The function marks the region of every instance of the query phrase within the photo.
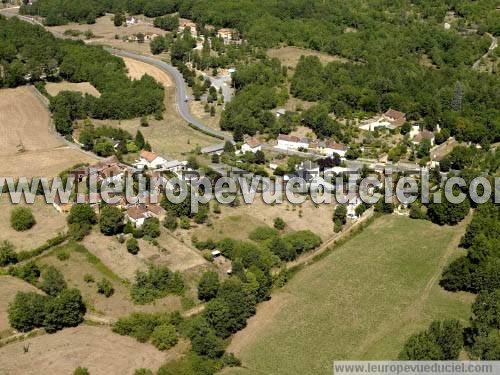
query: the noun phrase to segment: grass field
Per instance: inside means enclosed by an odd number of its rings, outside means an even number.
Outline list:
[[[77,163],[96,161],[87,155],[69,147],[60,139],[56,136],[51,128],[49,112],[36,97],[32,89],[26,86],[13,89],[0,89],[0,176],[23,177],[40,176],[53,177],[63,170]]]
[[[460,238],[465,229],[465,222],[456,227],[440,227],[425,221],[414,221],[408,218],[393,216],[385,216],[378,219],[361,233],[319,261],[298,272],[284,288],[274,294],[271,300],[259,306],[257,315],[250,319],[248,327],[235,335],[227,351],[236,353],[243,360],[243,369],[226,369],[225,374],[289,374],[293,373],[328,374],[332,372],[332,361],[336,359],[396,359],[407,336],[427,327],[432,320],[455,317],[467,325],[473,296],[465,293],[447,293],[437,285],[443,266],[460,253],[456,249]]]
[[[56,96],[59,92],[64,91],[72,91],[79,92],[83,94],[89,94],[96,97],[100,97],[100,93],[93,85],[88,82],[75,83],[67,82],[50,82],[45,85],[46,91],[52,96]]]

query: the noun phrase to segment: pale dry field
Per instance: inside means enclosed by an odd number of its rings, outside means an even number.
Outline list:
[[[0,337],[3,331],[8,331],[10,328],[7,311],[9,303],[13,300],[17,292],[40,292],[37,288],[26,282],[20,279],[9,276],[0,276]],[[4,361],[0,361],[1,364]]]
[[[57,148],[65,144],[51,133],[49,112],[41,103],[30,88],[26,87],[21,87],[14,89],[0,89],[0,156],[8,156],[16,154],[18,150],[17,146],[22,143],[26,151],[38,151]]]
[[[59,233],[65,231],[66,227],[66,220],[64,215],[57,212],[51,204],[47,204],[42,196],[36,196],[34,204],[30,204],[22,203],[13,205],[7,195],[0,196],[0,241],[5,240],[9,240],[14,246],[16,251],[26,250],[30,250],[42,245],[48,240],[54,237]],[[31,229],[21,232],[16,231],[10,227],[10,216],[12,209],[19,206],[23,206],[31,209],[35,218],[36,224]]]
[[[210,113],[205,112],[204,107],[205,103],[201,101],[191,101],[187,104],[192,115],[200,120],[206,125],[215,130],[220,130],[220,119],[222,110],[221,106],[215,105],[216,112],[215,116],[211,116]]]
[[[148,305],[137,305],[132,302],[130,295],[129,286],[121,280],[124,276],[116,267],[112,269],[108,267],[113,273],[108,270],[106,271],[101,267],[89,261],[86,253],[79,251],[71,251],[71,246],[64,247],[70,254],[70,258],[62,261],[56,257],[57,251],[41,258],[36,262],[40,265],[51,265],[60,270],[69,286],[80,290],[85,301],[90,309],[89,313],[103,317],[108,320],[113,321],[122,316],[130,314],[134,312],[155,312],[181,310],[182,306],[180,301],[180,297],[171,295],[157,300],[153,303]],[[108,279],[112,283],[115,290],[112,296],[108,298],[98,293],[96,283],[104,278]],[[92,275],[95,281],[90,283],[85,282],[84,277],[87,274]],[[107,266],[103,259],[100,260]]]
[[[122,57],[128,70],[128,76],[133,79],[138,79],[142,78],[146,74],[147,74],[166,87],[172,86],[172,79],[167,73],[160,69],[152,65],[130,58]]]
[[[10,176],[15,178],[23,176],[29,177],[36,176],[53,177],[63,170],[78,163],[92,162],[96,160],[88,155],[68,146],[59,138],[52,129],[50,116],[48,111],[30,88],[25,86],[14,89],[0,89],[0,176]],[[25,152],[18,152],[21,145]]]
[[[55,96],[62,91],[72,91],[79,92],[83,94],[88,94],[96,97],[100,97],[100,93],[93,85],[88,82],[74,83],[63,81],[65,82],[57,82],[59,83],[51,82],[47,83],[45,86],[46,91],[52,96]]]
[[[267,55],[271,58],[278,58],[283,65],[295,68],[299,60],[302,55],[307,56],[317,56],[323,64],[325,64],[334,61],[342,62],[345,63],[350,61],[339,56],[335,56],[320,52],[312,50],[307,49],[303,49],[296,47],[286,46],[288,47],[276,48],[272,48],[267,51]]]
[[[140,343],[133,338],[114,334],[109,327],[81,326],[73,328],[68,328],[54,334],[47,334],[8,345],[0,349],[1,374],[17,375],[42,374],[70,374],[79,366],[86,367],[92,375],[125,374],[133,374],[136,368],[148,368],[155,371],[166,361],[180,357],[179,348],[175,347],[166,352],[158,351],[153,345]],[[29,352],[24,354],[23,349],[24,345],[29,345]]]
[[[179,115],[176,108],[175,95],[175,86],[165,88],[165,110],[162,120],[149,119],[149,127],[140,127],[140,119],[124,120],[120,121],[114,120],[93,120],[94,124],[99,125],[109,125],[123,129],[135,135],[138,129],[141,131],[147,141],[151,144],[153,151],[168,159],[172,159],[187,160],[186,155],[197,147],[201,148],[221,141],[189,127],[188,125]]]
[[[200,241],[209,238],[216,240],[226,237],[238,239],[247,239],[249,233],[259,226],[268,226],[273,227],[275,218],[280,217],[285,221],[286,225],[285,232],[289,232],[301,230],[310,230],[325,240],[333,235],[333,226],[332,217],[334,209],[334,204],[320,204],[316,207],[311,200],[306,200],[301,206],[286,203],[271,205],[264,203],[260,195],[256,194],[256,197],[252,204],[245,205],[242,198],[238,207],[221,206],[221,214],[212,216],[213,227],[201,226],[188,232],[194,233]]]
[[[162,35],[166,32],[152,25],[152,20],[142,17],[143,21],[134,25],[128,26],[115,27],[113,21],[113,15],[109,14],[97,19],[95,24],[90,25],[84,24],[71,23],[66,25],[50,27],[46,29],[62,34],[67,30],[77,30],[83,33],[89,30],[96,36],[94,38],[85,42],[104,44],[119,48],[129,49],[135,52],[150,54],[149,43],[125,42],[121,39],[124,36],[129,36],[140,33],[146,34],[148,33]],[[115,35],[118,35],[119,39],[115,39]]]

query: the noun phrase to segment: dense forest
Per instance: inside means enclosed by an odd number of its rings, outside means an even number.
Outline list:
[[[102,95],[98,98],[73,92],[62,92],[51,99],[51,109],[57,129],[62,135],[71,133],[73,120],[87,117],[121,119],[137,117],[152,114],[162,114],[164,107],[163,100],[164,94],[163,87],[150,76],[145,76],[139,80],[131,80],[127,77],[124,63],[122,59],[111,55],[100,47],[87,46],[80,42],[56,39],[42,28],[16,19],[8,20],[2,17],[0,21],[0,64],[4,73],[0,80],[0,87],[15,87],[30,82],[38,82],[42,80],[58,80],[62,79],[72,82],[90,82]]]

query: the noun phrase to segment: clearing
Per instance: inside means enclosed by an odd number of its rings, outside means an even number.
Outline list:
[[[288,47],[276,48],[272,48],[267,51],[267,55],[271,58],[276,58],[280,60],[283,65],[293,68],[295,68],[298,63],[301,56],[317,56],[323,64],[335,61],[345,63],[350,62],[350,60],[344,58],[339,56],[329,55],[329,54],[307,49],[303,49],[296,47],[286,46]]]
[[[92,157],[68,146],[56,135],[51,126],[50,114],[33,89],[25,86],[14,89],[4,89],[0,90],[0,144],[0,176],[20,177],[24,176],[29,177],[36,176],[53,177],[63,170],[76,164],[96,161]]]
[[[165,98],[164,102],[166,110],[163,114],[163,120],[157,120],[152,117],[149,118],[149,126],[143,128],[140,124],[140,119],[122,120],[93,120],[95,125],[109,125],[123,129],[134,135],[139,129],[147,141],[151,144],[153,151],[169,159],[185,159],[185,155],[191,152],[197,147],[201,148],[215,143],[220,140],[204,134],[190,127],[180,116],[177,109],[175,92],[175,86],[170,76],[162,70],[149,64],[145,63],[129,58],[123,58],[126,65],[129,71],[129,76],[136,79],[148,74],[164,85],[165,89]]]
[[[0,361],[3,373],[12,375],[19,374],[70,374],[79,366],[86,367],[91,374],[132,374],[136,368],[148,368],[155,371],[166,361],[180,358],[182,351],[179,345],[166,352],[158,351],[153,345],[140,343],[133,338],[116,334],[106,327],[88,326],[83,325],[75,328],[68,328],[54,334],[47,334],[7,345],[0,349]],[[29,351],[25,354],[23,349],[24,345],[29,345]]]
[[[26,250],[30,250],[42,245],[48,240],[56,236],[59,232],[63,232],[66,228],[66,221],[65,216],[56,211],[52,205],[46,203],[43,197],[36,196],[34,204],[29,204],[21,203],[17,205],[13,205],[7,195],[0,196],[0,240],[9,240],[15,247],[16,251]],[[11,210],[19,206],[27,207],[32,210],[36,223],[31,229],[21,232],[16,231],[11,228],[10,221]]]
[[[458,318],[467,325],[473,295],[466,293],[449,293],[440,288],[438,283],[443,267],[455,256],[461,254],[457,247],[466,226],[466,220],[455,227],[440,227],[427,221],[418,221],[392,215],[379,218],[362,232],[322,259],[298,272],[284,288],[273,295],[272,299],[259,306],[257,314],[249,320],[248,327],[235,335],[228,349],[242,359],[244,368],[240,369],[229,369],[223,372],[231,374],[249,374],[262,373],[285,374],[295,373],[324,374],[331,373],[332,361],[336,359],[370,359],[374,360],[395,359],[408,336],[427,327],[434,319]]]
[[[142,78],[146,74],[147,74],[166,87],[172,86],[172,79],[167,73],[160,69],[152,65],[130,58],[122,57],[128,70],[128,76],[133,79],[138,79]]]
[[[65,82],[56,82],[58,83],[52,82],[46,83],[45,88],[49,95],[54,96],[58,94],[63,91],[72,91],[79,92],[83,94],[88,94],[97,97],[101,96],[100,92],[91,84],[88,82],[74,83],[63,81]]]
[[[14,277],[8,276],[0,276],[0,337],[2,337],[2,333],[10,331],[10,324],[9,324],[7,311],[9,303],[13,300],[17,292],[37,292],[41,293],[37,288],[26,282],[20,279]]]
[[[107,267],[106,261],[94,257],[91,252],[79,245],[68,244],[58,248],[37,259],[36,263],[40,266],[52,265],[58,269],[63,273],[65,279],[69,286],[79,289],[89,309],[89,312],[113,321],[115,319],[128,314],[141,311],[146,312],[173,311],[182,309],[180,297],[176,296],[169,296],[156,300],[153,304],[145,305],[135,305],[132,301],[130,295],[129,284],[122,280],[123,274]],[[113,295],[108,298],[98,293],[96,283],[104,278],[110,280],[115,290]],[[62,251],[69,254],[69,258],[61,260],[56,256]],[[94,282],[86,282],[83,277],[88,274],[93,276]],[[101,240],[105,240],[101,236]]]

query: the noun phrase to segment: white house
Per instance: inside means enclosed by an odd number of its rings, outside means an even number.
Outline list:
[[[187,163],[187,161],[183,161],[173,160],[166,162],[161,170],[173,172],[174,173],[178,173],[186,169]]]
[[[363,130],[373,131],[377,128],[385,128],[391,130],[401,127],[406,121],[406,114],[402,112],[392,109],[390,109],[380,116],[370,119],[361,122],[359,128]]]
[[[347,151],[347,146],[343,145],[345,144],[338,143],[332,140],[326,140],[324,143],[324,153],[328,156],[332,156],[333,154],[337,154],[342,158],[344,158]]]
[[[144,223],[146,219],[151,218],[157,218],[161,221],[165,218],[166,212],[163,208],[158,205],[146,204],[140,204],[129,207],[125,217],[137,227],[141,227]]]
[[[242,153],[250,152],[255,153],[262,150],[262,144],[257,138],[254,137],[248,138],[241,148]]]
[[[413,137],[412,142],[412,143],[416,145],[420,144],[423,140],[429,140],[431,144],[431,146],[434,146],[435,142],[435,137],[433,133],[431,131],[424,129],[424,130],[418,133]]]
[[[160,169],[164,167],[167,162],[164,158],[152,152],[144,150],[141,150],[140,155],[140,159],[134,164],[138,169],[143,170],[145,165],[150,169]]]
[[[302,148],[306,149],[309,148],[310,141],[307,137],[299,138],[295,136],[280,134],[278,137],[278,142],[277,146],[274,147],[276,148],[286,150],[299,150],[297,149]]]
[[[356,208],[362,204],[362,202],[361,200],[357,195],[349,200],[347,207],[347,217],[354,220],[358,219],[358,215],[356,213]]]

